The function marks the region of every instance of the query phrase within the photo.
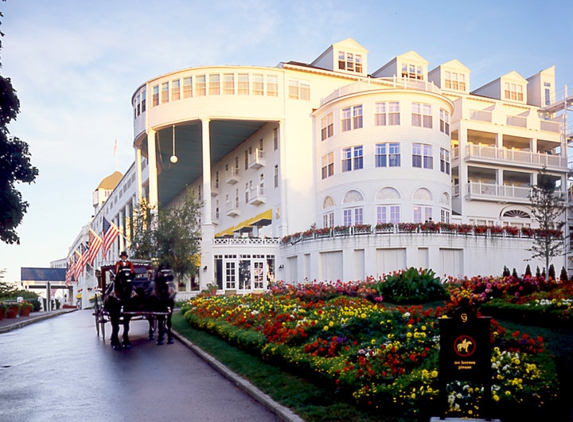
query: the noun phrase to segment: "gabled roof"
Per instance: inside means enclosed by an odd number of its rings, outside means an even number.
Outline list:
[[[412,60],[417,62],[421,62],[427,65],[428,61],[426,60],[421,56],[413,50],[403,54],[396,57],[396,59],[404,60],[404,59],[408,60]]]
[[[499,79],[506,79],[517,80],[521,82],[527,82],[527,80],[517,72],[516,71],[512,71],[500,77]]]
[[[333,51],[335,47],[336,48],[342,49],[361,50],[365,54],[369,53],[366,49],[352,38],[347,38],[347,39],[334,43],[330,46],[314,60],[310,64],[311,66],[318,62],[329,53]]]
[[[113,190],[117,185],[123,176],[119,171],[115,171],[114,173],[108,176],[102,180],[96,189],[97,190],[102,189],[109,190]]]
[[[43,268],[21,267],[21,281],[65,281],[65,277],[67,269],[65,268]]]
[[[444,68],[462,70],[469,73],[471,72],[469,68],[468,68],[464,65],[458,60],[457,59],[453,59],[439,66],[440,67]]]

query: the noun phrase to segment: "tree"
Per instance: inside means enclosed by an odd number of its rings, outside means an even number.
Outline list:
[[[532,187],[532,191],[529,197],[531,204],[531,210],[534,218],[539,225],[539,229],[535,237],[529,250],[532,254],[532,258],[541,258],[544,262],[544,273],[548,273],[549,269],[550,261],[557,256],[563,255],[565,244],[562,229],[564,225],[565,199],[563,193],[556,188],[556,178],[547,174],[545,167],[538,173],[537,180],[537,184]]]
[[[24,201],[21,194],[15,187],[17,182],[32,184],[38,174],[38,170],[31,165],[29,149],[27,144],[16,137],[9,136],[8,124],[13,120],[15,120],[20,108],[20,104],[10,78],[6,78],[0,75],[0,240],[8,244],[21,243],[16,230],[28,208],[28,202]],[[0,38],[4,35],[1,31]],[[1,11],[0,17],[3,17]]]
[[[196,273],[197,266],[195,260],[200,251],[200,234],[199,219],[202,205],[198,200],[193,190],[188,188],[181,202],[177,205],[168,208],[162,207],[151,207],[146,201],[142,201],[135,211],[132,240],[130,250],[133,257],[141,259],[150,259],[157,265],[162,265],[171,268],[176,279],[181,282],[187,277]]]

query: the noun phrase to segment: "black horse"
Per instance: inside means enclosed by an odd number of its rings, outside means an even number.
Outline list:
[[[107,288],[103,298],[104,309],[108,311],[112,328],[111,341],[111,345],[113,349],[130,348],[131,346],[128,335],[131,316],[127,315],[123,315],[123,343],[119,342],[119,328],[123,312],[132,310],[134,307],[134,297],[137,295],[133,288],[132,282],[135,275],[129,268],[123,268],[115,275],[114,280]]]
[[[172,270],[161,267],[156,271],[153,286],[153,291],[150,300],[150,309],[157,313],[158,337],[157,342],[158,346],[164,344],[164,337],[167,333],[167,340],[168,344],[173,344],[172,325],[171,317],[175,302],[176,290]]]

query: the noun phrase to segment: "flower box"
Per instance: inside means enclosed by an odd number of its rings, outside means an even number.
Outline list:
[[[12,305],[8,305],[6,317],[9,318],[16,318],[18,314],[19,306],[16,304]]]

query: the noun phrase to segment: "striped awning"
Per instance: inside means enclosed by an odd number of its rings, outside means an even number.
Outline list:
[[[268,209],[268,210],[244,221],[234,226],[215,234],[215,237],[232,236],[235,232],[239,231],[256,226],[262,226],[269,225],[272,221],[272,209]]]

